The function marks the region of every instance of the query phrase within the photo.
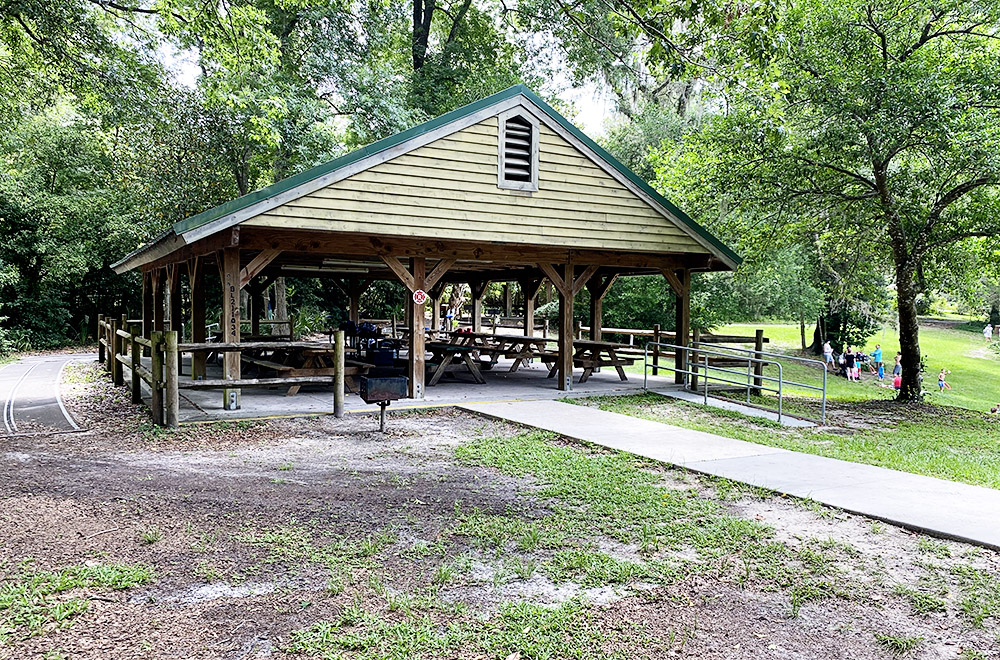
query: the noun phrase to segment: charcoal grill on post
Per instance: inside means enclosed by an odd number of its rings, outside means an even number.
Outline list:
[[[386,376],[382,377],[360,377],[359,392],[361,398],[368,404],[377,403],[380,407],[380,432],[385,432],[385,410],[391,401],[406,398],[408,390],[408,377]]]

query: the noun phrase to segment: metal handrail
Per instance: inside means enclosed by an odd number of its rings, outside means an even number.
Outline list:
[[[697,342],[691,342],[690,347],[709,345],[717,348],[743,354],[749,356],[768,356],[808,364],[818,365],[823,373],[823,382],[822,387],[815,385],[786,380],[785,384],[821,392],[821,422],[825,424],[827,405],[827,387],[828,371],[825,363],[819,360],[770,352],[731,346],[723,346],[713,343]]]
[[[736,381],[709,374],[708,355],[732,358],[737,357],[720,351],[656,342],[648,342],[644,348],[644,376],[643,387],[648,391],[648,371],[650,366],[654,366],[657,370],[661,369],[683,374],[684,378],[684,389],[690,389],[690,376],[704,379],[703,391],[706,404],[708,396],[708,380],[736,385],[744,385],[743,381]],[[747,391],[748,399],[750,390],[775,392],[778,396],[777,416],[780,424],[783,414],[783,369],[781,363],[775,363],[778,368],[778,378],[761,374],[753,374],[751,383],[751,366],[755,364],[763,366],[769,363],[761,358],[747,357],[739,357],[740,361],[747,361]],[[649,360],[651,346],[685,352],[684,364],[688,369],[679,369],[675,366],[652,365]],[[717,372],[742,374],[744,372],[718,367],[710,367]],[[704,360],[702,363],[691,360],[691,355],[700,353]],[[777,388],[765,386],[764,381],[777,382]],[[690,367],[701,367],[703,372],[693,371]]]

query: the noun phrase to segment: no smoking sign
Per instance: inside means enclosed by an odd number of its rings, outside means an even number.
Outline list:
[[[413,294],[412,298],[414,303],[420,305],[425,303],[428,297],[427,293],[421,289],[417,289]]]

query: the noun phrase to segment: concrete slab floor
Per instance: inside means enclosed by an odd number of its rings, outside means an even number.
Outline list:
[[[629,381],[621,381],[614,369],[606,369],[594,374],[583,385],[578,382],[581,371],[576,369],[572,392],[556,390],[556,378],[547,378],[547,369],[539,363],[522,366],[515,374],[508,371],[513,360],[500,360],[493,369],[482,371],[487,383],[477,385],[469,374],[459,373],[446,376],[436,386],[425,388],[425,398],[421,400],[403,400],[391,403],[388,411],[506,400],[549,400],[571,397],[634,394],[643,392],[642,374],[628,374]],[[241,395],[241,409],[227,412],[222,406],[222,391],[182,389],[180,393],[180,423],[222,420],[257,419],[271,417],[333,414],[333,397],[331,387],[322,385],[304,385],[295,396],[286,396],[287,387],[261,388],[243,388]],[[345,411],[349,413],[378,413],[379,406],[366,404],[355,394],[349,393],[345,398]],[[662,376],[649,378],[650,385],[662,390],[673,386],[671,379]],[[221,367],[209,364],[208,378],[221,378]],[[190,374],[189,359],[184,359],[181,374]],[[143,386],[147,399],[149,391]]]

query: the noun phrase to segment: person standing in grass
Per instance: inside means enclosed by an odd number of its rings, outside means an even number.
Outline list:
[[[823,348],[824,361],[828,371],[832,368],[834,364],[833,349],[831,342],[828,340],[824,343]]]
[[[984,337],[987,342],[992,342],[993,336],[993,328],[992,324],[988,322],[984,328],[983,333]]]
[[[871,356],[877,370],[877,377],[879,381],[884,381],[883,351],[880,344],[876,344],[875,349],[872,353]]]
[[[946,381],[946,374],[952,373],[944,368],[942,368],[939,374],[938,378],[939,392],[942,392],[946,389],[950,390],[952,389]]]
[[[897,352],[895,359],[895,363],[893,369],[893,376],[897,376],[897,375],[901,376],[902,372],[901,361],[901,353]]]
[[[848,346],[844,354],[846,371],[848,380],[851,381],[857,380],[856,367],[856,356],[851,346]]]

